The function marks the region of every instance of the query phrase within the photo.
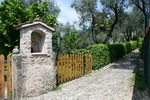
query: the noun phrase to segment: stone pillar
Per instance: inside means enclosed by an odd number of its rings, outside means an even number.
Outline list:
[[[13,87],[12,88],[13,100],[23,100],[29,97],[34,97],[39,96],[53,89],[56,85],[56,67],[55,62],[56,57],[53,51],[52,50],[52,31],[54,31],[54,29],[49,26],[45,23],[38,19],[36,19],[34,20],[19,24],[16,29],[20,29],[20,54],[15,54],[12,57],[12,83]],[[37,42],[41,42],[40,45],[40,51],[38,52],[31,52],[31,39],[33,31],[36,34],[40,35],[41,38],[36,40],[42,40]],[[15,53],[16,50],[13,50],[14,54]],[[36,37],[33,38],[36,39]]]
[[[12,65],[13,71],[12,69],[13,81],[13,96],[14,100],[21,100],[22,98],[33,97],[41,95],[48,92],[48,91],[52,90],[52,88],[56,86],[56,75],[55,58],[53,54],[50,56],[43,54],[36,55],[38,54],[32,55],[26,55],[16,54],[12,56]]]

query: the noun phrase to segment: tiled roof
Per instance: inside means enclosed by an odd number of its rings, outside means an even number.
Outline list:
[[[24,28],[23,27],[24,25],[31,24],[35,22],[41,22],[45,25],[43,26],[47,25],[47,28],[48,26],[51,31],[55,31],[55,29],[53,28],[48,24],[42,21],[42,19],[38,18],[36,18],[36,19],[22,23],[19,24],[15,26],[17,30],[18,29]]]

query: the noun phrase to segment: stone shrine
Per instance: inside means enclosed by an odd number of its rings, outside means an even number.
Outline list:
[[[13,92],[12,90],[14,100],[20,100],[23,98],[33,97],[41,95],[51,90],[52,90],[52,88],[56,86],[56,73],[55,60],[56,58],[54,53],[52,49],[52,32],[56,30],[55,29],[51,27],[40,19],[41,18],[37,18],[37,19],[23,23],[20,24],[15,27],[20,30],[20,54],[14,54],[12,57],[12,72],[13,84],[12,82],[13,88]]]

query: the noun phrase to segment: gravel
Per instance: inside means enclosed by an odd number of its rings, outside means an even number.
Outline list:
[[[63,84],[61,85],[61,89],[56,91],[52,91],[42,95],[42,96],[31,98],[25,99],[28,100],[150,100],[150,99],[144,92],[142,95],[138,95],[139,91],[134,91],[134,85],[131,80],[131,79],[134,75],[134,70],[139,64],[139,59],[138,61],[139,56],[138,49],[127,55],[121,59],[110,64],[99,70],[95,71],[94,71],[90,74],[71,81]]]

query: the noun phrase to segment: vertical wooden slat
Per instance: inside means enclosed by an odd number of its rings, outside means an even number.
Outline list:
[[[85,73],[87,74],[88,67],[88,63],[87,54],[85,55],[86,65],[86,72]]]
[[[88,69],[88,73],[90,73],[90,55],[88,53],[88,58],[89,64]]]
[[[83,70],[82,71],[82,75],[84,75],[84,70],[85,72],[84,65],[84,55],[82,53],[82,66]]]
[[[88,60],[88,72],[89,74],[89,69],[90,63],[89,58],[89,54],[87,54],[88,59],[87,57]]]
[[[64,55],[63,59],[64,57],[64,82],[66,82],[66,55]]]
[[[72,56],[72,75],[73,75],[72,77],[74,80],[75,76],[74,78],[75,74],[75,70],[74,66],[75,68],[74,63],[74,53]]]
[[[83,76],[83,57],[81,53],[81,76]]]
[[[83,66],[83,54],[81,54],[81,65],[82,71],[81,69],[81,74],[83,77],[83,69],[84,71]]]
[[[61,59],[62,59],[61,68],[61,75],[62,75],[61,79],[61,83],[65,82],[64,81],[64,59],[63,58],[64,56],[62,54]]]
[[[70,68],[69,72],[70,70],[69,77],[70,75],[70,80],[72,80],[72,55],[70,55]]]
[[[90,69],[90,74],[92,71],[92,54],[90,54],[90,66],[91,64]]]
[[[77,55],[77,79],[79,76],[79,55]]]
[[[80,78],[82,75],[81,76],[82,71],[82,67],[81,62],[82,64],[81,58],[81,54],[79,55],[80,57],[79,56],[80,64]]]
[[[89,63],[88,54],[86,54],[86,74],[90,73],[89,72]]]
[[[7,57],[7,75],[8,73],[7,78],[7,92],[8,90],[7,94],[8,100],[10,100],[12,95],[12,73],[11,60],[11,56],[9,54]]]
[[[80,55],[78,53],[78,77],[80,77]]]
[[[61,82],[61,61],[60,56],[58,56],[57,67],[58,79],[58,84],[62,83]]]
[[[61,55],[61,83],[63,83],[63,55]]]
[[[84,54],[81,54],[77,55],[70,55],[58,56],[57,66],[58,80],[58,84],[80,77],[85,74],[91,73],[92,71],[92,55],[90,54],[82,55]],[[85,63],[87,64],[84,64],[84,58],[86,62]],[[85,67],[83,66],[86,65]]]
[[[78,77],[80,77],[80,55],[78,55]]]
[[[79,70],[79,78],[81,75],[81,62],[80,53],[79,56],[78,60]]]
[[[76,55],[76,78],[78,78],[78,55]]]
[[[66,55],[66,66],[67,64],[66,69],[67,73],[66,71],[66,78],[68,82],[69,80],[69,55]]]
[[[0,55],[0,100],[3,100],[4,98],[5,87],[4,74],[4,58],[5,60],[4,55]]]
[[[74,55],[74,78],[76,78],[76,55]]]
[[[58,79],[59,81],[58,77],[59,79],[59,73],[58,75],[59,71],[58,70],[59,66],[58,68],[59,64],[59,56],[57,56],[56,65],[56,73],[57,83],[58,85]]]
[[[74,58],[74,62],[75,66],[74,64],[75,70],[74,69],[75,72],[75,79],[77,76],[77,70],[76,57],[78,55],[73,56],[76,58]]]

